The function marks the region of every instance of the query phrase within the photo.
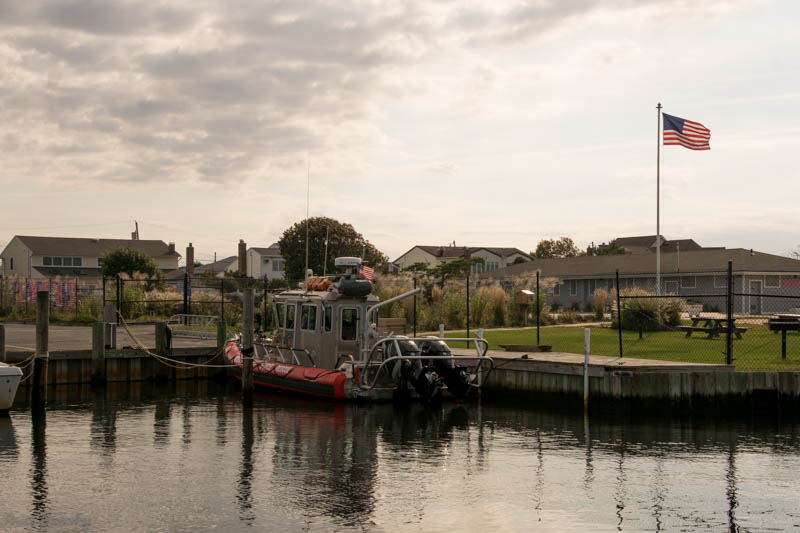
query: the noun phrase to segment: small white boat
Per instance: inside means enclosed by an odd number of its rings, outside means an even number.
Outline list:
[[[13,403],[19,383],[22,377],[22,372],[19,368],[8,365],[4,363],[0,363],[0,414],[6,414]]]

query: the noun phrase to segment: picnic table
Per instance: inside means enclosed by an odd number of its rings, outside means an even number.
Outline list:
[[[681,331],[685,331],[687,338],[691,337],[692,333],[705,333],[710,340],[724,333],[727,334],[729,327],[729,320],[726,318],[703,316],[698,315],[690,318],[692,323],[691,326],[679,326],[677,329]],[[730,320],[730,327],[737,339],[741,339],[742,333],[746,332],[748,328],[735,327],[735,318]]]

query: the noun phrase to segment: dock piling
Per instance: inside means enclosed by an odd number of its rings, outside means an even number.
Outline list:
[[[155,353],[161,356],[169,356],[169,333],[167,324],[164,322],[157,322],[155,325]],[[169,379],[170,368],[159,361],[156,362],[155,379],[157,381],[165,381]]]
[[[101,322],[97,322],[92,325],[92,373],[91,380],[93,384],[103,384],[106,380],[105,351],[105,330],[106,324]]]
[[[584,387],[584,396],[583,401],[584,405],[584,409],[588,409],[589,397],[589,371],[590,349],[590,341],[591,331],[588,327],[584,329],[585,336],[584,365],[584,373],[583,377]]]
[[[33,404],[44,406],[47,400],[47,388],[49,357],[49,291],[37,291],[36,298],[36,348],[35,357],[33,362],[32,393]]]
[[[246,400],[252,393],[253,389],[253,345],[254,323],[254,288],[248,288],[244,290],[243,307],[243,322],[242,345],[243,356],[242,367],[242,388],[243,394]]]
[[[218,354],[221,353],[224,348],[227,341],[227,330],[225,322],[221,320],[217,324],[217,346]],[[227,375],[227,368],[221,367],[223,368],[219,368],[218,377],[223,378]]]

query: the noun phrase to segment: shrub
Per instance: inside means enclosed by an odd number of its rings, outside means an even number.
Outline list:
[[[558,315],[557,322],[561,324],[570,324],[575,323],[580,321],[579,317],[575,311],[570,310],[566,310],[562,312]]]
[[[622,328],[627,330],[642,331],[656,331],[678,326],[680,323],[681,299],[672,297],[668,298],[658,298],[651,292],[640,288],[624,289],[621,293],[622,298],[621,304],[622,308]],[[635,296],[638,298],[624,298],[626,296]],[[617,328],[618,320],[613,324]]]
[[[594,307],[595,319],[600,320],[604,319],[604,312],[606,304],[608,298],[608,294],[605,290],[601,288],[597,288],[594,292],[592,299]]]

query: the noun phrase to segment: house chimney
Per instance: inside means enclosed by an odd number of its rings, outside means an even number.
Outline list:
[[[246,276],[247,272],[246,243],[241,238],[238,245],[238,268],[240,273]]]
[[[175,252],[175,244],[174,242],[170,242],[168,246],[168,253],[170,254],[174,254]]]
[[[194,249],[192,243],[190,242],[186,249],[186,273],[190,276],[194,276]]]

